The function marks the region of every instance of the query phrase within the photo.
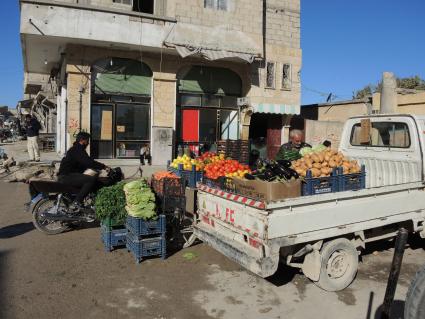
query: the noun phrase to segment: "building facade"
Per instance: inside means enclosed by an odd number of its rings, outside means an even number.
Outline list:
[[[271,155],[282,142],[286,116],[300,113],[300,80],[301,60],[300,37],[300,0],[280,1],[234,0],[21,0],[21,38],[24,62],[25,90],[37,90],[36,83],[45,88],[49,84],[54,92],[57,108],[57,151],[63,154],[70,145],[76,133],[82,130],[92,133],[91,154],[97,158],[137,158],[141,147],[148,144],[153,152],[153,164],[165,164],[173,155],[179,145],[187,145],[195,152],[206,146],[213,148],[218,139],[232,139],[265,138]]]

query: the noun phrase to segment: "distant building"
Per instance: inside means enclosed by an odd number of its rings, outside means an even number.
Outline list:
[[[267,137],[270,154],[281,144],[286,115],[300,113],[300,74],[301,66],[300,31],[300,0],[283,1],[229,0],[20,0],[21,18],[21,40],[23,48],[26,98],[32,98],[40,92],[48,100],[54,98],[57,105],[57,150],[63,154],[77,131],[84,130],[92,133],[91,154],[98,158],[136,158],[142,145],[149,143],[153,151],[167,148],[169,144],[164,138],[171,132],[174,137],[173,150],[179,145],[189,145],[195,152],[201,143],[214,145],[220,139],[247,139],[252,135]],[[154,164],[164,164],[172,155],[153,157]]]

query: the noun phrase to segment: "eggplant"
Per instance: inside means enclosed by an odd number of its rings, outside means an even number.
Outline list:
[[[277,160],[277,163],[281,166],[285,167],[286,168],[290,168],[292,166],[292,162],[288,160]]]
[[[255,180],[256,179],[255,176],[251,175],[253,174],[246,173],[244,176],[245,179],[250,180]]]

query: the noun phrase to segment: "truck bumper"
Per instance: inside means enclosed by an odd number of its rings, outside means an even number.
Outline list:
[[[248,247],[245,247],[236,241],[209,228],[199,223],[194,228],[194,234],[199,239],[224,255],[260,277],[264,278],[273,275],[277,269],[279,261],[279,250],[270,256],[264,257],[259,257],[265,253],[255,252]]]

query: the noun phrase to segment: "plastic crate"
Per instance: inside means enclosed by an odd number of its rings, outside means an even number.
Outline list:
[[[310,170],[309,169],[302,185],[302,195],[305,196],[321,194],[327,193],[338,192],[339,190],[339,182],[336,170],[334,170],[331,176],[327,177],[323,177],[313,178]]]
[[[127,233],[126,244],[127,250],[132,253],[137,263],[141,262],[143,258],[147,257],[156,256],[161,256],[162,259],[165,259],[166,255],[166,243],[165,236],[143,239],[139,239],[131,233]]]
[[[116,248],[120,246],[125,246],[126,244],[127,229],[123,228],[119,229],[115,229],[111,230],[107,227],[103,225],[102,224],[101,231],[101,238],[104,245],[106,251],[111,251]]]
[[[340,166],[337,171],[339,173],[337,174],[338,180],[338,191],[348,191],[364,189],[365,188],[366,180],[366,176],[365,167],[363,164],[361,167],[361,173],[343,174],[343,170]]]
[[[159,199],[159,204],[163,213],[169,213],[173,212],[177,209],[185,210],[186,206],[186,200],[184,196],[179,197],[173,196],[165,196]]]
[[[185,187],[186,185],[192,188],[196,188],[197,182],[201,181],[203,175],[203,171],[196,171],[196,169],[194,165],[192,166],[192,170],[190,171],[183,170],[183,165],[179,163],[179,167],[180,168],[176,169],[170,166],[170,161],[168,164],[168,170],[174,173],[178,176],[183,178],[185,182]]]
[[[166,228],[166,220],[165,215],[160,215],[157,220],[151,221],[146,221],[140,218],[129,216],[127,217],[126,226],[129,232],[136,236],[142,236],[160,234],[165,234]]]
[[[235,186],[232,178],[230,177],[220,177],[214,180],[209,178],[203,177],[202,182],[205,185],[212,188],[217,188],[227,192],[235,192]]]
[[[120,220],[120,219],[108,217],[101,220],[101,225],[109,229],[110,230],[116,228],[123,228],[123,227],[125,224],[125,219]]]
[[[153,178],[151,183],[154,191],[156,195],[160,197],[169,196],[185,196],[185,183],[183,178],[165,178],[158,180]]]

